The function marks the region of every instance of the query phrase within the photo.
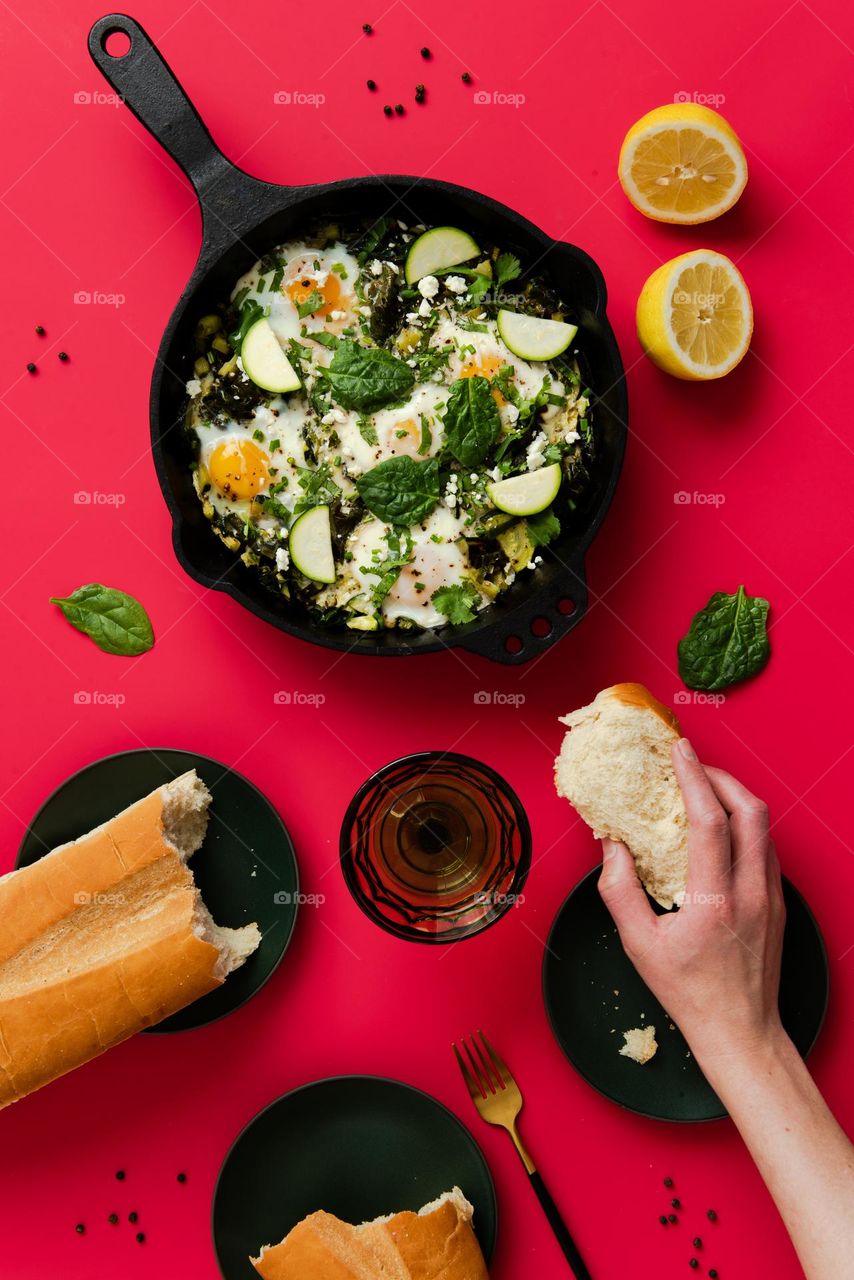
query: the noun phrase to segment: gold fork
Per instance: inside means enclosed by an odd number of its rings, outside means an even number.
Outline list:
[[[518,1132],[517,1122],[523,1103],[521,1092],[506,1064],[489,1042],[483,1032],[478,1031],[479,1041],[474,1034],[461,1040],[462,1051],[453,1043],[452,1048],[472,1100],[482,1119],[489,1123],[503,1128],[509,1133],[551,1227],[577,1280],[591,1280],[590,1274],[575,1243]]]

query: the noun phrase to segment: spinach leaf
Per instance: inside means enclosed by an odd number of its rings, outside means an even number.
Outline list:
[[[363,440],[370,446],[378,446],[378,435],[376,429],[369,416],[359,415],[357,422],[358,429]]]
[[[439,501],[440,489],[438,461],[434,457],[421,463],[405,455],[385,460],[356,480],[359,495],[372,514],[389,524],[407,526],[422,522]]]
[[[326,303],[322,294],[316,290],[312,290],[303,301],[297,303],[297,309],[299,318],[304,318],[313,314]]]
[[[228,335],[230,343],[234,351],[239,353],[242,347],[242,343],[248,331],[256,321],[264,317],[266,310],[254,299],[249,299],[240,307],[238,327]]]
[[[546,546],[559,536],[561,529],[560,523],[553,510],[550,506],[541,512],[527,517],[525,522],[531,543],[535,546]]]
[[[481,376],[456,380],[451,389],[444,421],[446,446],[451,454],[465,467],[472,468],[482,462],[501,434],[501,421],[498,407],[493,397],[489,380]]]
[[[50,602],[58,605],[66,619],[71,625],[91,638],[99,648],[108,653],[123,656],[137,656],[151,649],[154,643],[153,628],[145,610],[138,600],[119,590],[94,583],[79,587],[67,598],[51,598]]]
[[[477,604],[480,598],[477,590],[472,584],[454,584],[449,586],[442,587],[433,593],[431,600],[438,612],[442,614],[453,624],[461,624],[473,620],[476,615],[473,606]]]
[[[326,377],[331,385],[336,400],[345,408],[370,413],[389,404],[405,399],[413,387],[415,379],[414,370],[382,348],[366,348],[351,340],[342,340],[337,347],[332,361],[326,372]]]
[[[735,594],[719,592],[713,594],[704,609],[696,614],[686,635],[679,642],[677,650],[680,676],[688,688],[703,690],[719,690],[758,673],[766,664],[771,653],[766,628],[769,603],[766,599],[747,595],[742,585]]]

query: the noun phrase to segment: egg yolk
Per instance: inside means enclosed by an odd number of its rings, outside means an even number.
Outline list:
[[[470,378],[476,376],[480,376],[490,380],[497,374],[504,363],[498,355],[483,355],[478,361],[473,358],[468,360],[461,370],[459,376],[461,378]],[[492,394],[496,404],[500,407],[506,403],[506,399],[497,388],[493,388]]]
[[[216,445],[209,458],[208,469],[212,482],[224,496],[237,500],[252,500],[269,485],[269,458],[265,451],[252,439],[227,439]]]
[[[336,272],[330,271],[322,285],[318,285],[317,280],[309,273],[300,274],[283,286],[286,293],[296,307],[305,304],[314,292],[323,297],[323,303],[311,314],[327,318],[333,310],[341,309],[341,281]]]

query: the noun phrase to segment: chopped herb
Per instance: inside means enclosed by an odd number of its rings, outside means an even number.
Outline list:
[[[472,621],[476,615],[473,607],[480,599],[477,589],[472,584],[455,584],[448,586],[442,587],[433,593],[431,600],[437,611],[444,615],[450,623],[457,625]]]
[[[421,431],[421,439],[417,451],[419,455],[426,455],[429,451],[432,445],[432,434],[427,415],[421,413],[420,417]]]
[[[517,278],[521,273],[521,264],[518,258],[510,253],[502,253],[497,259],[494,265],[494,278],[496,290],[504,285]]]
[[[366,416],[360,415],[357,419],[357,424],[360,434],[367,444],[375,447],[378,443],[378,438],[376,430],[370,418]]]
[[[560,522],[550,507],[543,511],[525,518],[529,538],[534,546],[546,546],[560,536],[561,528]]]
[[[317,290],[312,290],[303,301],[297,303],[297,311],[300,319],[304,318],[313,314],[326,303],[322,294]]]

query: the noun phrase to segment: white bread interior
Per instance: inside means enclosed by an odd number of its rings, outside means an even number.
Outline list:
[[[688,872],[687,817],[671,761],[671,744],[681,735],[677,718],[641,685],[626,682],[601,691],[592,702],[560,719],[569,728],[554,767],[557,792],[569,800],[597,837],[607,837],[624,842],[632,852],[639,877],[648,893],[666,909],[684,900]]]
[[[320,1211],[306,1217],[278,1245],[264,1246],[251,1262],[263,1280],[364,1280],[488,1280],[486,1265],[472,1228],[473,1208],[457,1186],[416,1212],[405,1212],[383,1216],[356,1226],[343,1222],[333,1215]]]
[[[658,1046],[655,1037],[655,1025],[648,1025],[643,1027],[633,1028],[627,1031],[623,1032],[624,1044],[619,1050],[620,1055],[627,1057],[640,1064],[646,1064],[657,1052]]]
[[[193,770],[151,793],[100,827],[0,880],[0,1107],[12,1103],[138,1031],[165,1018],[222,983],[256,949],[261,937],[255,923],[239,929],[220,928],[210,917],[186,863],[204,840],[211,796]]]

